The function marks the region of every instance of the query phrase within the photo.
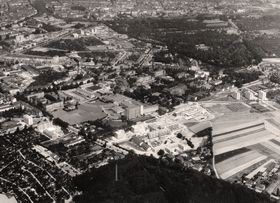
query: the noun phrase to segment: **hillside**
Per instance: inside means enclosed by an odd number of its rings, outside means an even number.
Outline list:
[[[239,185],[234,185],[227,182],[209,177],[192,170],[184,170],[176,164],[165,161],[160,161],[150,157],[140,157],[130,156],[124,160],[118,161],[118,169],[119,181],[115,183],[115,162],[75,178],[74,185],[82,194],[74,198],[75,202],[79,203],[96,202],[153,202],[194,202],[209,202],[246,203],[263,203],[270,202],[266,196],[254,192]]]

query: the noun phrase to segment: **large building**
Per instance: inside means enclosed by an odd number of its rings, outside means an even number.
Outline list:
[[[138,118],[142,116],[141,113],[142,106],[138,104],[135,104],[131,102],[123,102],[122,105],[124,107],[125,111],[125,116],[127,120],[132,120]]]

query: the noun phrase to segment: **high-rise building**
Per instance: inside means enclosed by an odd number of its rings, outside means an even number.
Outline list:
[[[122,104],[125,110],[125,115],[127,120],[131,120],[141,117],[141,110],[143,107],[141,105],[135,104],[131,102],[123,102]]]

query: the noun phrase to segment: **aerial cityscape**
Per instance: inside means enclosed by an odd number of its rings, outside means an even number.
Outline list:
[[[60,0],[0,0],[0,203],[96,203],[101,202],[150,203],[216,203],[257,203],[280,202],[280,0]]]

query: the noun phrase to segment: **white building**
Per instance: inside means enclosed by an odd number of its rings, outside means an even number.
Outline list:
[[[33,123],[33,117],[29,115],[24,115],[23,118],[24,123],[25,123],[29,126],[33,125],[34,121]]]
[[[234,93],[233,91],[232,97],[237,100],[240,100],[241,98],[241,93],[239,91],[235,91]]]
[[[266,93],[267,92],[265,92],[261,90],[260,90],[258,94],[259,100],[263,101],[266,100],[267,100]]]
[[[245,93],[245,97],[249,100],[255,100],[255,97],[252,91],[247,90]]]

